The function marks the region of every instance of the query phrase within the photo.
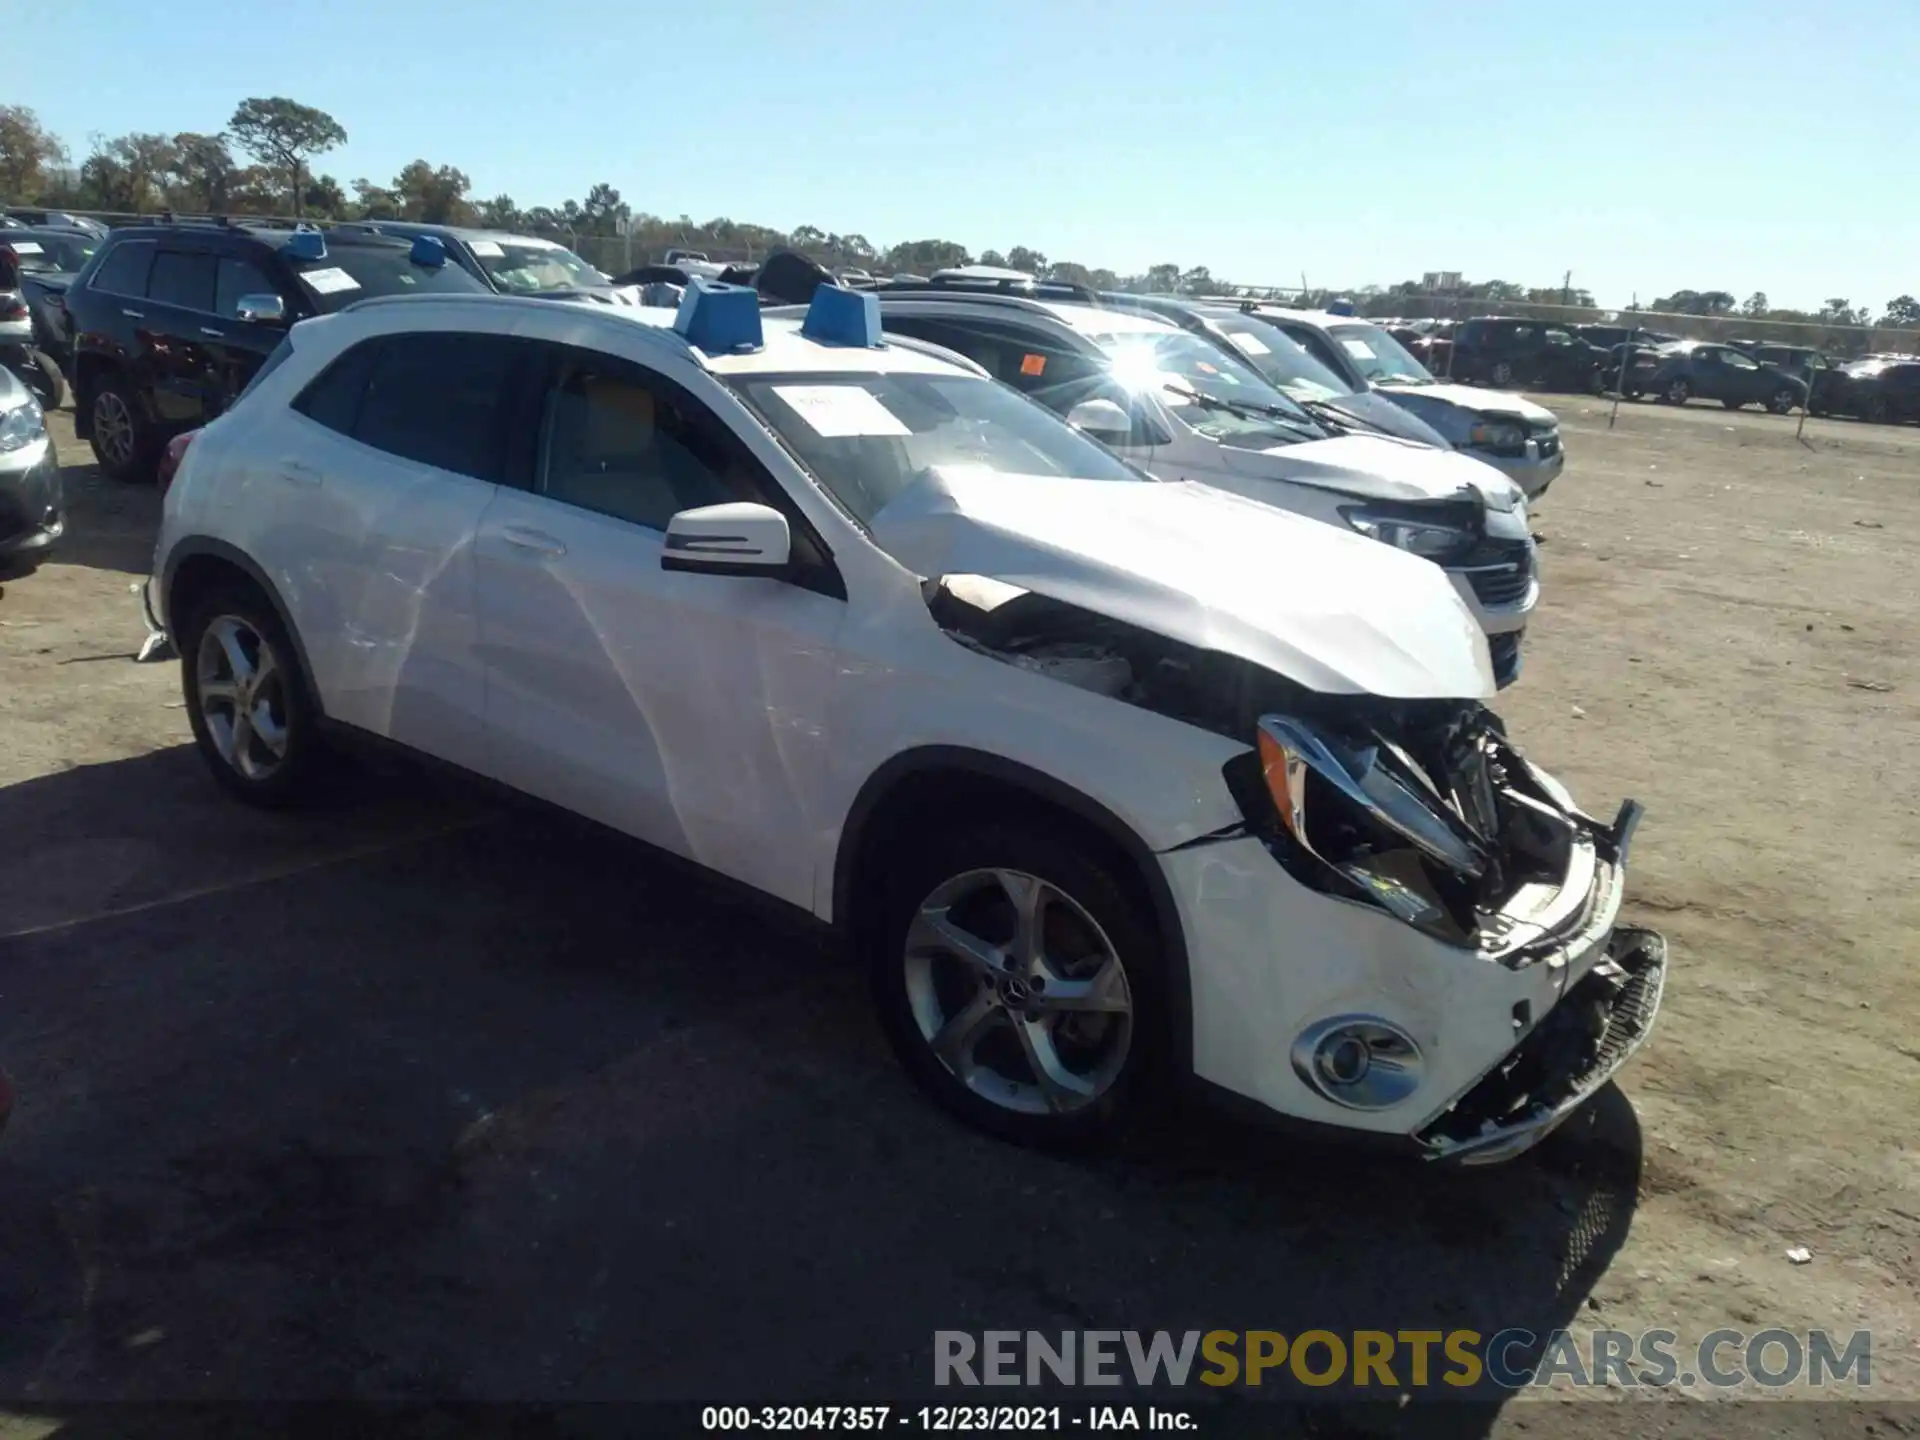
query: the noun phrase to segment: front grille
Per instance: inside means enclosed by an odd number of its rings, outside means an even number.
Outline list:
[[[1516,631],[1489,637],[1488,643],[1496,685],[1503,688],[1518,678],[1521,662],[1522,632]]]
[[[1526,596],[1533,577],[1533,556],[1528,541],[1483,539],[1468,556],[1448,566],[1450,570],[1465,574],[1477,598],[1484,605],[1502,607],[1520,603]]]

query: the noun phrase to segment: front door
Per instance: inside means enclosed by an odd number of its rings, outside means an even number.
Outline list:
[[[259,267],[243,257],[223,256],[218,259],[213,319],[203,326],[212,359],[206,397],[207,419],[224,413],[285,336],[285,327],[242,320],[239,316],[239,299],[249,296],[278,294],[277,287]],[[289,316],[293,313],[291,304],[286,304]]]
[[[846,605],[829,584],[664,571],[661,564],[667,521],[679,510],[736,499],[783,505],[774,479],[706,403],[665,374],[599,352],[552,345],[534,477],[526,490],[502,487],[483,517],[475,550],[489,735],[488,769],[496,778],[802,906],[813,899],[811,824],[803,796],[826,763],[824,722]],[[796,557],[824,577],[825,554],[797,529]]]

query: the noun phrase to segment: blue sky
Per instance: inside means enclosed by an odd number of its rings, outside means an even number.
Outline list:
[[[1854,0],[1843,8],[1760,0],[1601,0],[1601,4],[1218,1],[969,0],[965,3],[708,0],[670,5],[468,0],[462,4],[367,0],[236,5],[205,0],[75,0],[47,6],[0,0],[8,32],[61,63],[9,65],[8,101],[29,105],[83,157],[91,132],[216,130],[245,95],[284,94],[333,112],[351,136],[319,169],[384,181],[415,156],[464,168],[478,193],[555,204],[605,179],[639,210],[861,232],[879,244],[929,236],[1133,271],[1168,261],[1243,283],[1383,284],[1438,268],[1538,285],[1572,279],[1610,305],[1686,287],[1767,292],[1775,304],[1812,305],[1833,294],[1873,306],[1920,287],[1920,195],[1911,156],[1920,121],[1920,0]]]

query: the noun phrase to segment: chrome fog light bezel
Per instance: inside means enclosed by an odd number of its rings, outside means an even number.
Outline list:
[[[1405,1029],[1381,1017],[1363,1014],[1346,1014],[1325,1018],[1301,1033],[1291,1046],[1290,1059],[1296,1074],[1319,1095],[1346,1108],[1372,1111],[1392,1108],[1416,1094],[1424,1078],[1424,1057],[1416,1041]],[[1365,1063],[1356,1067],[1334,1059],[1342,1051],[1351,1056],[1353,1045],[1364,1047]]]

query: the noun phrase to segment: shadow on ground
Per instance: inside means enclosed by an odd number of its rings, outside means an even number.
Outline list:
[[[0,1396],[90,1434],[105,1400],[356,1398],[385,1400],[828,1399],[849,1403],[930,1397],[936,1329],[1550,1329],[1573,1321],[1592,1281],[1625,1237],[1634,1202],[1641,1146],[1630,1109],[1614,1091],[1539,1154],[1498,1172],[1442,1174],[1397,1161],[1307,1148],[1200,1114],[1172,1119],[1123,1155],[1075,1162],[1012,1149],[965,1132],[921,1101],[885,1053],[856,975],[810,928],[714,894],[647,850],[580,824],[396,789],[379,775],[313,821],[236,811],[175,751],[38,779],[0,792],[0,829],[69,847],[68,867],[117,837],[158,849],[106,901],[134,912],[0,940],[0,1053],[20,1086],[20,1105],[0,1152]],[[1483,1432],[1492,1412],[1456,1406],[1418,1431]],[[1407,1416],[1370,1411],[1342,1433],[1395,1433]],[[407,816],[444,803],[436,823],[407,830]]]

